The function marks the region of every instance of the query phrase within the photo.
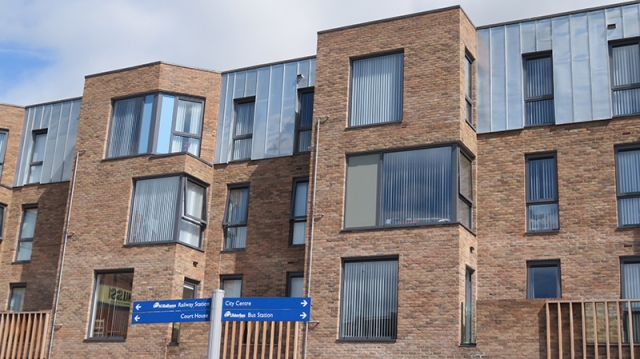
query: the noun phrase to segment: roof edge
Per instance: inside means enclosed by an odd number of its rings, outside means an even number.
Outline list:
[[[177,64],[172,63],[163,61],[157,61],[153,62],[117,69],[101,72],[93,74],[85,75],[85,79],[101,76],[138,69],[148,67],[159,65],[166,65],[180,67],[195,70],[208,72],[220,74],[220,72],[213,70],[194,67],[185,65]]]
[[[6,103],[0,102],[0,106],[8,106],[13,107],[20,108],[24,109],[25,107],[26,106],[21,106],[19,105]]]
[[[303,61],[303,60],[312,59],[316,58],[316,55],[310,55],[308,56],[301,57],[278,61],[270,62],[261,64],[248,66],[235,69],[227,70],[220,72],[224,75],[225,74],[236,72],[249,70],[254,69],[281,64],[292,62]]]
[[[25,109],[33,107],[41,106],[59,103],[80,100],[82,99],[81,95],[80,97],[75,97],[46,102],[33,104],[25,106],[24,107]]]

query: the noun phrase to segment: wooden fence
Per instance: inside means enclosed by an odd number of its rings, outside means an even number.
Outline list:
[[[46,358],[46,346],[50,311],[42,311],[40,312],[0,312],[0,359],[41,359]]]
[[[222,335],[221,350],[221,359],[296,359],[300,357],[299,354],[300,326],[299,322],[225,322]]]

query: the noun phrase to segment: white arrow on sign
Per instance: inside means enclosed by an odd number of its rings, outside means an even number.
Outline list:
[[[141,307],[140,304],[137,304],[135,308],[137,309],[135,310],[140,310]]]
[[[134,318],[135,321],[138,322],[140,318],[137,314]]]
[[[305,300],[304,299],[301,303],[302,306],[305,307],[307,307],[305,306],[309,303]]]
[[[304,319],[307,317],[306,313],[303,312],[300,316],[303,320]]]

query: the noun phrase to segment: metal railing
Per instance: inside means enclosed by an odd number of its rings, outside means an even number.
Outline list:
[[[296,359],[300,358],[299,350],[300,328],[300,322],[225,322],[222,335],[221,354],[221,359],[239,359],[243,358],[247,359],[251,358],[256,359]]]
[[[46,349],[47,335],[50,316],[50,311],[41,311],[39,312],[0,312],[0,359],[41,359],[46,357]]]

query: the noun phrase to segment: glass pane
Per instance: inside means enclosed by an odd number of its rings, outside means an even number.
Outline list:
[[[526,103],[526,125],[537,125],[555,123],[554,106],[554,99],[547,99],[549,100],[530,101]]]
[[[378,188],[378,170],[380,159],[380,154],[375,155],[353,156],[348,158],[346,183],[345,228],[367,227],[376,225],[376,219]]]
[[[131,212],[131,220],[129,236],[129,243],[172,241],[174,240],[174,232],[176,220],[176,206],[178,203],[178,196],[180,188],[180,177],[166,177],[137,181],[135,185],[134,201]]]
[[[311,130],[307,130],[303,131],[299,131],[299,135],[298,142],[299,140],[297,152],[308,152],[311,150],[311,146],[312,134]]]
[[[640,150],[632,150],[628,151],[620,151],[617,153],[618,187],[618,191],[622,194],[640,192]]]
[[[290,277],[289,286],[289,296],[292,297],[302,297],[303,295],[304,279],[303,277]]]
[[[402,121],[403,79],[404,53],[395,54],[352,61],[351,88],[351,101],[349,126],[358,126],[398,121]]]
[[[185,200],[186,201],[185,208],[185,213],[190,216],[200,219],[204,221],[205,219],[205,201],[206,189],[190,181],[187,181]]]
[[[192,299],[196,297],[197,285],[193,283],[185,282],[183,288],[183,299]]]
[[[472,229],[471,222],[471,206],[469,206],[466,202],[461,199],[458,199],[458,220],[461,224],[465,225],[468,229]]]
[[[21,239],[34,238],[35,225],[37,216],[37,208],[30,208],[24,210],[20,237]]]
[[[186,152],[190,153],[195,156],[199,156],[200,144],[200,139],[190,137],[186,137],[175,135],[172,137],[171,148],[171,153]]]
[[[201,133],[203,103],[195,102],[182,100],[178,100],[178,104],[175,127],[175,131],[194,134],[199,136]]]
[[[340,332],[341,338],[395,338],[397,326],[397,298],[398,276],[398,261],[388,261],[348,262],[344,265],[341,311]]]
[[[623,115],[640,113],[640,88],[634,88],[636,89],[622,90],[617,90],[613,91],[613,103],[614,115]]]
[[[47,133],[42,133],[34,136],[34,140],[32,158],[31,162],[33,163],[35,162],[39,162],[43,161],[44,157],[46,141],[47,137]]]
[[[141,127],[140,132],[140,138],[138,150],[138,153],[146,153],[150,152],[149,145],[151,133],[152,118],[155,95],[147,95],[144,99],[143,111]]]
[[[30,166],[30,169],[28,182],[29,184],[34,183],[39,183],[41,179],[42,167],[41,163],[40,165],[34,165]]]
[[[155,152],[158,153],[170,153],[170,141],[172,133],[172,129],[174,113],[175,96],[164,95],[160,95],[161,101],[160,118],[157,131],[157,144]]]
[[[292,243],[294,245],[300,245],[305,244],[306,232],[306,221],[302,221],[304,222],[293,222],[293,226]]]
[[[558,268],[555,264],[550,266],[537,266],[529,268],[529,298],[559,298],[559,273]]]
[[[223,297],[231,297],[235,298],[237,297],[241,297],[242,281],[242,279],[226,279],[222,281],[222,288],[225,292]]]
[[[473,125],[473,120],[472,105],[470,102],[466,102],[466,109],[465,118],[468,123],[472,125]]]
[[[11,295],[9,303],[9,307],[8,310],[13,311],[19,312],[23,310],[24,299],[25,295],[26,288],[24,287],[13,287],[11,290]]]
[[[314,92],[306,93],[301,94],[300,102],[301,100],[300,109],[300,121],[299,128],[309,128],[312,126],[313,114]]]
[[[464,155],[460,155],[460,173],[459,178],[460,184],[459,182],[460,190],[459,188],[460,193],[468,199],[471,200],[473,199],[472,192],[472,164],[470,160],[466,157]]]
[[[640,69],[638,65],[640,62],[640,49],[638,44],[631,44],[629,45],[613,47],[612,50],[612,68],[613,86],[620,86],[640,83]]]
[[[248,210],[249,190],[248,188],[233,188],[235,189],[230,189],[228,197],[227,210],[225,222],[229,224],[237,224],[246,223]]]
[[[451,147],[437,148],[384,154],[383,159],[381,201],[381,225],[413,224],[428,223],[442,223],[451,221],[452,186]]]
[[[556,166],[556,159],[552,157],[553,158],[532,159],[528,160],[528,179],[529,183],[527,199],[530,200],[552,200],[556,198],[557,189]]]
[[[295,190],[293,210],[292,216],[297,217],[306,216],[307,212],[308,185],[310,183],[306,182],[300,182],[296,182],[296,186]]]
[[[4,161],[5,154],[6,150],[6,146],[8,135],[8,134],[9,133],[0,131],[0,163],[1,165]]]
[[[468,57],[467,59],[465,56],[465,93],[468,98],[471,98],[472,92],[472,83],[473,85],[472,76],[472,64]]]
[[[31,259],[32,250],[32,246],[33,242],[31,241],[21,241],[17,243],[19,244],[18,245],[16,261],[27,261]]]
[[[245,248],[246,244],[247,227],[227,227],[226,230],[225,245],[224,249],[226,250],[241,249]]]
[[[131,295],[133,279],[133,273],[110,273],[96,275],[96,285],[94,293],[94,301],[90,337],[95,338],[126,338],[129,324],[129,313],[131,305]]]
[[[255,106],[255,102],[245,102],[243,103],[238,103],[236,107],[236,120],[235,127],[234,136],[253,134],[254,110]]]
[[[559,226],[558,203],[551,204],[529,205],[528,208],[528,230],[531,231],[558,230]]]
[[[138,138],[140,131],[140,125],[142,116],[143,102],[143,97],[121,100],[114,103],[113,116],[111,126],[109,150],[108,157],[114,157],[132,155],[137,153],[138,149]]]
[[[180,230],[179,241],[190,245],[196,247],[200,247],[200,241],[202,230],[201,226],[190,222],[185,220],[181,220],[180,225]]]
[[[530,59],[526,61],[526,72],[527,76],[526,95],[528,98],[549,95],[553,95],[553,78],[551,57],[542,57],[544,58]]]
[[[619,208],[619,221],[621,226],[636,225],[640,225],[640,198],[636,197],[630,198],[618,198]]]
[[[235,140],[233,146],[233,160],[251,159],[251,155],[252,139],[248,138],[249,139]]]

